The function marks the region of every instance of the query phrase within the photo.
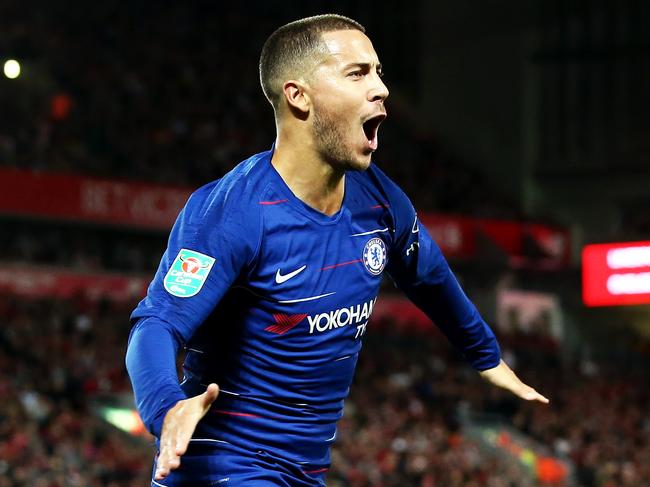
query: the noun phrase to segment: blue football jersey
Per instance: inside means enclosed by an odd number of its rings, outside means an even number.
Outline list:
[[[198,426],[193,438],[236,445],[254,451],[271,451],[287,459],[316,468],[329,465],[329,450],[336,437],[336,423],[340,417],[384,274],[388,273],[413,301],[428,314],[478,371],[497,366],[501,355],[493,333],[460,288],[435,242],[418,222],[416,212],[406,195],[373,163],[366,172],[348,172],[345,176],[345,192],[341,210],[329,217],[298,200],[271,164],[272,150],[247,159],[222,178],[197,190],[189,199],[173,227],[166,252],[145,297],[131,315],[136,324],[131,333],[127,362],[140,414],[148,428],[158,437],[165,412],[178,400],[201,393],[211,381],[220,385],[220,395]],[[185,379],[179,387],[173,358],[182,345],[187,351],[184,367]]]

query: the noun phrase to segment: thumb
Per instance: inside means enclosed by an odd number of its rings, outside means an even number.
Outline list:
[[[208,386],[205,392],[201,396],[201,403],[204,409],[208,409],[216,399],[219,393],[219,388],[217,384],[211,382]]]

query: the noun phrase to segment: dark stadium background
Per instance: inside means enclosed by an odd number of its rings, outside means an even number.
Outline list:
[[[350,15],[365,25],[384,64],[391,95],[375,161],[404,188],[418,208],[420,216],[441,245],[467,291],[498,334],[505,358],[523,379],[551,399],[550,406],[523,403],[482,383],[444,339],[387,283],[375,311],[333,455],[328,486],[650,486],[650,417],[648,408],[650,311],[647,304],[587,307],[582,299],[581,250],[590,243],[644,241],[647,256],[650,234],[650,3],[643,0],[469,1],[229,2],[207,1],[58,2],[6,0],[0,3],[0,61],[17,60],[22,70],[16,79],[0,78],[0,486],[147,486],[153,451],[151,438],[139,429],[123,362],[131,309],[141,296],[165,246],[166,230],[189,191],[223,174],[248,155],[268,148],[274,139],[273,115],[258,86],[256,64],[262,42],[275,27],[305,15],[332,12]]]

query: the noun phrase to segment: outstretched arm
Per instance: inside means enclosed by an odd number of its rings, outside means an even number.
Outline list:
[[[387,269],[397,285],[402,289],[415,305],[425,312],[484,379],[493,384],[506,389],[523,399],[548,403],[549,400],[521,381],[501,359],[500,348],[493,332],[463,291],[438,246],[418,219],[414,208],[406,195],[378,169],[371,166],[370,172],[382,183],[390,198],[390,206],[394,220],[394,237]]]
[[[496,386],[507,390],[511,392],[522,399],[530,401],[538,401],[547,404],[549,403],[549,399],[539,393],[533,388],[523,383],[502,359],[497,366],[480,372],[481,377],[490,383]]]

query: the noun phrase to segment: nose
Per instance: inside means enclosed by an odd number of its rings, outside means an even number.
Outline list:
[[[389,91],[382,79],[376,72],[374,75],[374,81],[372,89],[369,92],[369,97],[370,101],[383,101],[389,96]]]

